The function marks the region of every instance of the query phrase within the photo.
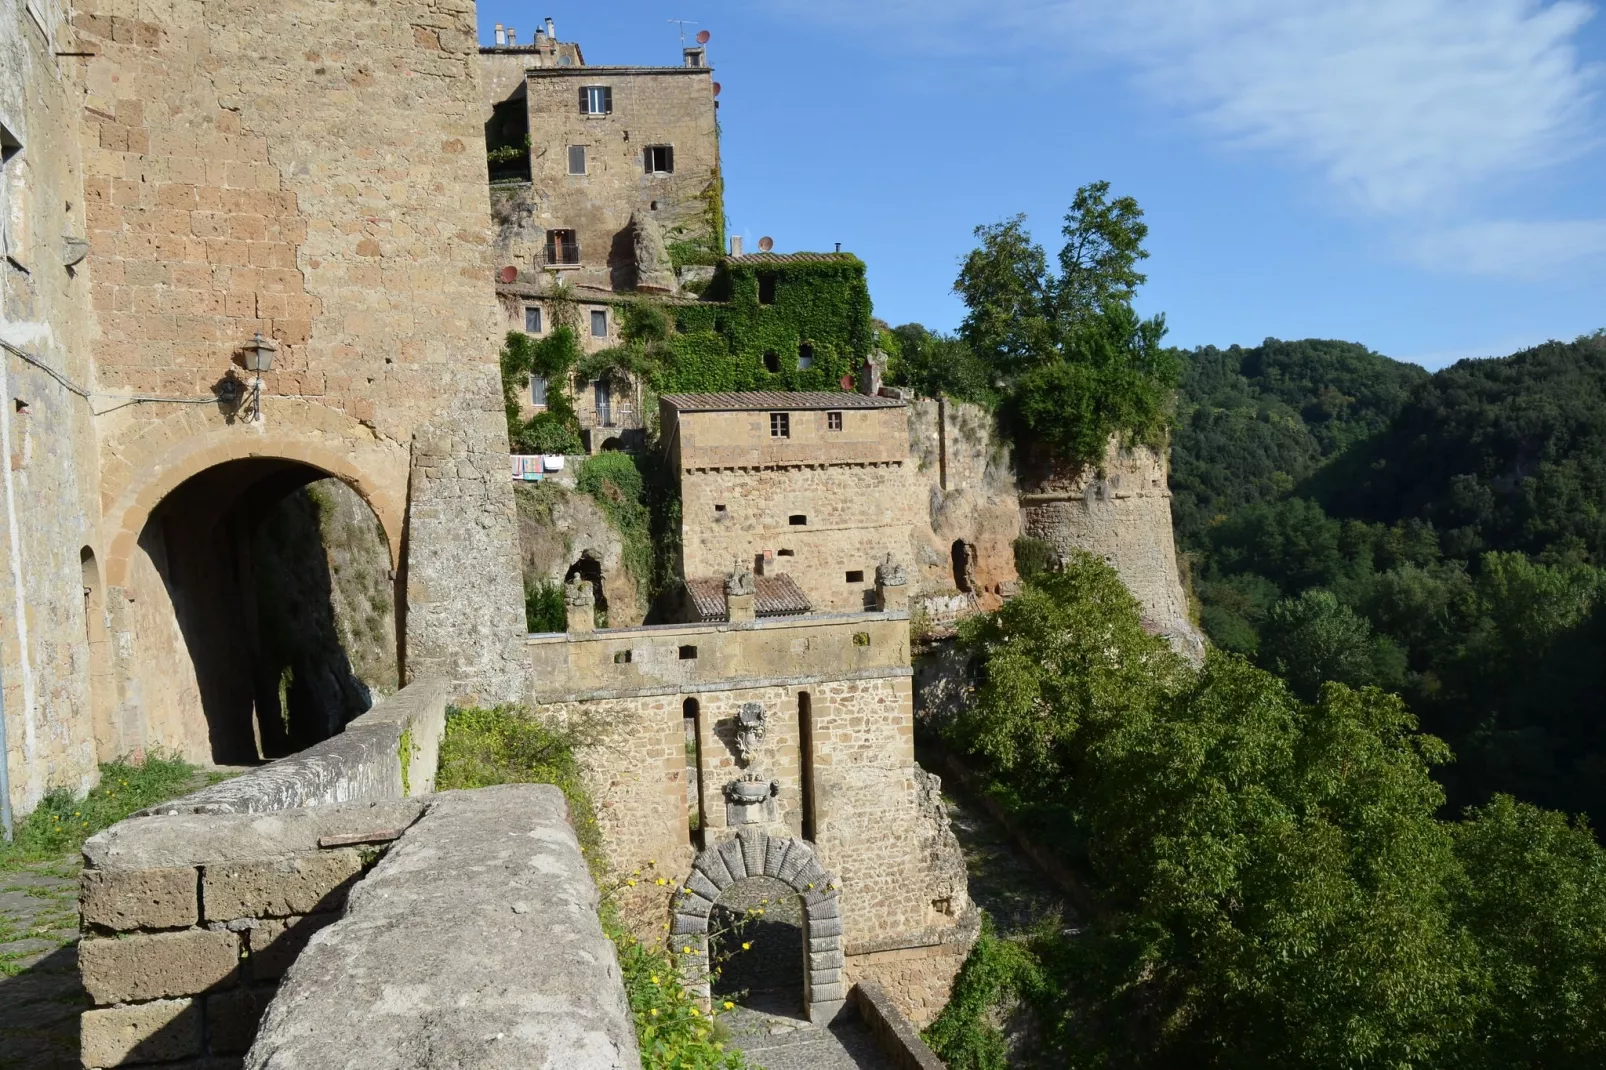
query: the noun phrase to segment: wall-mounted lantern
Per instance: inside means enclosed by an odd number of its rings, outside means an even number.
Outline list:
[[[254,373],[251,404],[251,420],[255,422],[262,420],[261,398],[262,374],[270,370],[278,347],[276,343],[257,332],[250,344],[245,347],[243,354],[245,368]]]

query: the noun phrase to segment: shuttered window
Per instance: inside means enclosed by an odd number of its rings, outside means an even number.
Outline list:
[[[673,146],[659,145],[649,146],[644,150],[645,169],[648,174],[669,174],[674,172]]]
[[[607,115],[612,113],[613,105],[611,86],[586,86],[579,90],[580,109],[582,114],[595,115]]]
[[[585,175],[587,171],[586,146],[573,145],[568,147],[568,174],[573,175]]]

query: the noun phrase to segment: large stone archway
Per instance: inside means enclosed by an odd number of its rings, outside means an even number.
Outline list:
[[[709,997],[708,929],[710,916],[721,893],[739,880],[763,875],[782,881],[800,896],[804,907],[803,938],[805,942],[804,1000],[810,1021],[823,1024],[832,1020],[847,999],[843,976],[842,923],[839,905],[839,881],[820,866],[811,844],[801,839],[771,836],[755,829],[743,829],[738,835],[699,852],[686,881],[675,897],[671,933],[688,988],[705,998]]]

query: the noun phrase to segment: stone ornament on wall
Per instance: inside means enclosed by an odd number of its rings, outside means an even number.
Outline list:
[[[894,559],[889,552],[876,566],[875,575],[877,585],[882,587],[897,586],[905,586],[908,582],[908,575],[906,566]]]
[[[736,740],[740,764],[745,767],[750,766],[756,754],[759,742],[764,738],[767,730],[767,713],[759,702],[744,702],[738,710]]]
[[[670,941],[689,991],[705,999],[711,996],[707,938],[710,914],[722,891],[748,877],[767,876],[781,880],[801,897],[804,908],[804,941],[807,948],[803,996],[811,1023],[829,1024],[845,1002],[843,940],[838,878],[821,868],[811,845],[801,839],[770,836],[755,828],[744,828],[734,837],[707,848],[698,855],[685,883],[674,898]]]
[[[754,771],[724,785],[723,792],[727,801],[726,814],[726,826],[736,826],[775,821],[773,801],[780,793],[780,781],[763,777]]]

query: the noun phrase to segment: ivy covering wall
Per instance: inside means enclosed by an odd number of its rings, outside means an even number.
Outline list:
[[[676,329],[665,341],[673,357],[666,363],[661,392],[701,392],[747,390],[837,390],[844,375],[855,375],[874,347],[870,297],[863,262],[847,253],[820,260],[770,263],[723,262],[699,305],[669,305]],[[773,302],[760,303],[761,279],[773,279]],[[809,369],[799,368],[800,346],[812,347],[813,364]],[[765,356],[772,355],[776,371],[768,369]],[[766,297],[771,283],[763,282]]]

